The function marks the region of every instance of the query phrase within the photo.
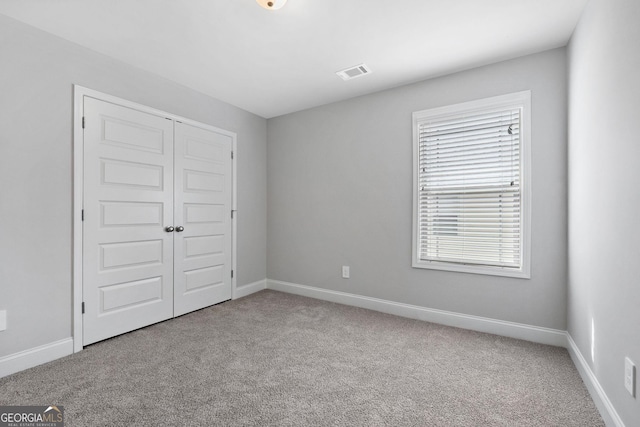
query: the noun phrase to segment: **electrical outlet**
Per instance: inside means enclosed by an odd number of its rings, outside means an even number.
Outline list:
[[[0,331],[3,331],[7,329],[7,323],[6,314],[6,310],[0,310]]]
[[[625,387],[631,396],[635,397],[635,387],[636,379],[635,381],[636,373],[635,364],[627,357],[625,360]]]
[[[350,267],[348,266],[342,266],[342,277],[346,279],[350,278]]]

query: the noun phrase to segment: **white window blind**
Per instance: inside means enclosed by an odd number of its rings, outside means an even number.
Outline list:
[[[523,265],[523,174],[521,126],[524,106],[517,104],[492,106],[445,114],[414,114],[414,127],[417,146],[417,227],[416,248],[418,261],[494,267],[504,269],[521,270]]]

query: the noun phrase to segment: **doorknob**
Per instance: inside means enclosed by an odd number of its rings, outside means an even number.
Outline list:
[[[184,227],[182,226],[177,226],[175,230],[175,231],[180,232],[184,231]]]
[[[174,231],[174,227],[172,226],[166,226],[165,229],[166,232],[172,232]]]

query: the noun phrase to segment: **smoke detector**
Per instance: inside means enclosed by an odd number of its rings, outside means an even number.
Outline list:
[[[337,72],[335,73],[339,76],[344,80],[348,80],[366,75],[372,72],[370,68],[365,64],[363,63]]]

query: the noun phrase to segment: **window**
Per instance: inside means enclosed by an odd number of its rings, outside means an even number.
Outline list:
[[[413,113],[414,143],[414,202],[413,267],[529,278],[529,232],[530,97],[530,91],[513,94]]]

